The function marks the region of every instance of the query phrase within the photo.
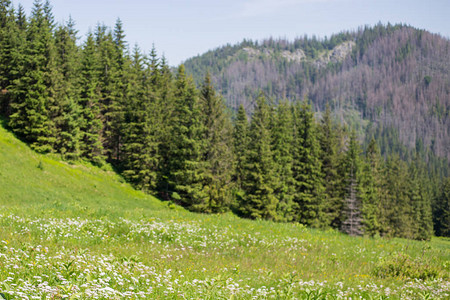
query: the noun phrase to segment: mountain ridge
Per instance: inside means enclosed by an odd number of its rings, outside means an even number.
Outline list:
[[[186,69],[198,82],[206,72],[210,72],[215,86],[224,97],[228,106],[234,110],[241,104],[251,111],[258,91],[262,90],[268,96],[278,101],[285,98],[293,101],[308,97],[316,111],[323,111],[328,102],[335,113],[345,123],[352,125],[352,121],[344,117],[350,111],[357,111],[369,126],[362,126],[362,135],[368,137],[375,135],[387,135],[386,131],[395,131],[401,144],[411,149],[422,149],[430,151],[438,156],[450,159],[450,41],[442,36],[404,25],[385,25],[379,24],[372,27],[367,26],[353,32],[344,32],[322,39],[303,37],[293,41],[269,39],[259,42],[245,40],[237,45],[227,45],[190,59],[185,62]],[[333,52],[338,58],[333,60]]]

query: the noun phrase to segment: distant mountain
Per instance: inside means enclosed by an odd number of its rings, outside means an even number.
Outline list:
[[[276,101],[285,98],[292,100],[308,97],[317,111],[323,111],[328,102],[338,118],[356,129],[367,139],[375,135],[380,142],[383,152],[388,153],[404,148],[415,149],[425,155],[429,152],[446,159],[450,159],[450,41],[442,36],[403,25],[378,25],[372,27],[365,27],[353,32],[343,32],[324,39],[304,37],[289,41],[282,39],[269,39],[259,42],[245,40],[237,45],[227,45],[190,59],[185,62],[186,69],[199,83],[208,71],[211,73],[215,86],[224,96],[229,107],[235,109],[242,103],[249,111],[253,108],[255,97],[260,89]]]

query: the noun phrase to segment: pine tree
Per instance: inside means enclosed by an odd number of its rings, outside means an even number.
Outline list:
[[[279,201],[277,209],[279,219],[283,221],[292,221],[294,218],[293,204],[294,186],[294,182],[292,170],[293,162],[292,152],[293,140],[293,123],[292,108],[288,101],[281,101],[276,108],[272,130],[273,142],[273,153],[275,168],[276,166],[275,172],[277,175],[277,185],[275,189],[275,196]]]
[[[319,155],[319,145],[317,139],[317,133],[313,113],[306,101],[295,105],[294,120],[293,169],[293,173],[295,192],[294,197],[296,220],[305,225],[317,227],[322,227],[326,226],[326,216],[324,212],[323,199],[324,188],[323,183],[323,175],[321,171],[321,163]]]
[[[207,74],[203,83],[200,93],[200,100],[202,120],[205,129],[204,134],[204,147],[203,159],[205,163],[205,192],[208,198],[205,207],[197,207],[194,209],[206,212],[219,212],[228,209],[230,204],[230,189],[232,170],[232,161],[233,159],[231,146],[232,138],[232,129],[230,119],[227,113],[224,101],[215,91],[209,74]]]
[[[249,142],[245,160],[244,177],[242,182],[242,186],[244,193],[243,201],[240,206],[242,212],[245,216],[256,219],[267,219],[272,220],[277,219],[277,210],[278,201],[274,194],[275,171],[271,147],[271,133],[269,129],[270,115],[270,109],[264,96],[261,92],[256,101],[257,102],[253,117],[251,121],[249,132]]]
[[[361,199],[360,178],[361,167],[360,154],[361,151],[354,130],[350,137],[345,159],[343,165],[343,175],[345,186],[345,196],[342,217],[343,221],[341,227],[342,231],[350,235],[360,235],[363,233],[362,224],[362,217],[361,213],[362,207]]]

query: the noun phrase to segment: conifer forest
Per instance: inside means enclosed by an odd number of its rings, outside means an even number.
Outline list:
[[[345,122],[336,114],[335,103],[327,103],[325,95],[330,89],[320,78],[319,70],[303,65],[304,76],[319,82],[313,89],[296,98],[254,85],[246,94],[252,102],[229,104],[222,94],[226,82],[216,90],[214,69],[210,67],[194,73],[202,64],[169,68],[169,62],[154,49],[145,54],[138,46],[128,45],[120,18],[112,28],[99,24],[81,42],[73,19],[63,24],[55,22],[49,2],[36,1],[30,15],[26,15],[23,8],[14,6],[9,0],[0,0],[0,111],[7,128],[36,152],[57,155],[67,162],[87,161],[98,167],[108,164],[137,189],[197,213],[212,214],[231,212],[243,218],[299,223],[311,228],[339,230],[350,235],[396,237],[428,241],[433,235],[450,237],[450,181],[445,139],[439,141],[440,151],[433,151],[420,145],[416,147],[401,146],[401,140],[395,132],[368,130],[362,133],[354,123]],[[450,120],[449,81],[443,81],[440,101],[436,107],[440,120]],[[304,37],[302,46],[313,58],[325,43]],[[433,86],[438,80],[428,78],[423,85]],[[376,106],[367,108],[366,114],[376,114]],[[352,39],[349,33],[338,36],[347,41]],[[332,40],[330,50],[342,40]],[[337,64],[328,66],[334,70],[343,66]],[[329,80],[340,81],[330,74]]]

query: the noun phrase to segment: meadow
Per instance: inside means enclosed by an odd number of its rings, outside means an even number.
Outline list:
[[[240,219],[230,213],[218,215],[195,214],[135,190],[108,167],[98,168],[83,162],[71,164],[59,160],[57,156],[36,154],[0,125],[0,293],[4,299],[361,299],[448,299],[450,295],[450,239],[434,238],[429,242],[397,239],[350,237],[333,230],[319,231],[299,225]]]

